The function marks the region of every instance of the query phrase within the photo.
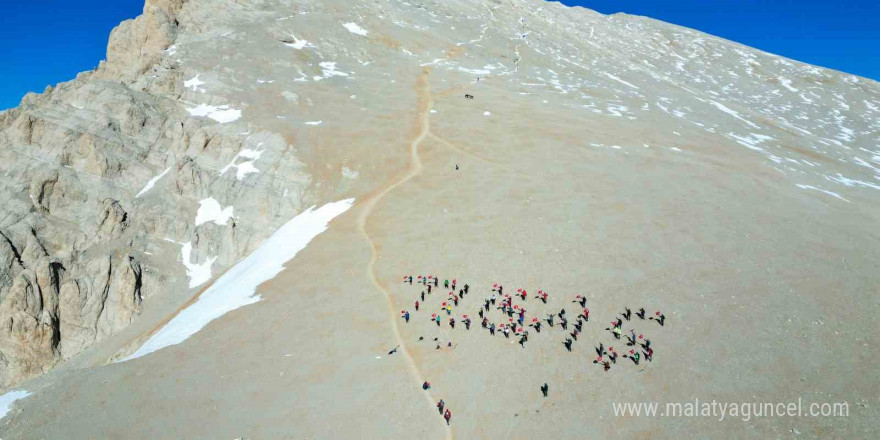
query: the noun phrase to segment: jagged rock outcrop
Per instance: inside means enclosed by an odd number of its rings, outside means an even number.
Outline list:
[[[102,62],[97,71],[97,78],[103,78],[131,82],[158,62],[163,53],[174,41],[179,23],[176,16],[183,4],[184,0],[147,0],[143,10],[143,14],[132,20],[127,20],[123,22],[112,31],[108,44],[106,61]]]
[[[186,290],[191,273],[200,264],[211,274],[242,257],[283,220],[295,214],[307,200],[303,191],[309,180],[302,164],[291,158],[282,169],[287,173],[264,181],[217,178],[221,166],[235,159],[247,140],[208,120],[191,119],[175,100],[187,97],[177,65],[165,59],[180,27],[177,17],[185,3],[180,0],[147,1],[142,15],[119,25],[110,36],[106,60],[93,72],[80,73],[75,80],[24,97],[19,107],[0,113],[0,199],[6,205],[0,219],[0,389],[43,372],[130,324],[141,313],[143,300],[174,285]],[[240,208],[277,197],[280,186],[299,196],[255,211],[247,234],[238,234],[235,219],[226,224],[192,224],[202,200],[212,196],[228,206],[241,197]],[[265,157],[283,153],[290,145],[278,135],[254,134]],[[180,244],[191,241],[193,250],[184,263]]]

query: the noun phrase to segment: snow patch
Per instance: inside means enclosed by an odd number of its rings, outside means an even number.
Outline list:
[[[871,188],[876,190],[880,190],[880,186],[872,183],[859,180],[855,179],[848,178],[839,173],[838,172],[837,176],[824,176],[827,180],[838,183],[842,184],[848,187],[853,187],[858,186]]]
[[[285,43],[284,42],[285,46],[300,50],[304,49],[308,47],[316,47],[304,39],[301,40],[292,35],[294,42],[292,43]]]
[[[152,189],[155,184],[171,170],[171,166],[170,168],[165,169],[162,173],[154,177],[149,181],[147,183],[143,188],[136,196],[136,199],[140,197],[151,189]]]
[[[0,396],[0,419],[2,419],[7,415],[11,408],[12,404],[18,400],[28,397],[31,393],[25,390],[14,390],[6,393]]]
[[[834,192],[829,191],[813,186],[800,184],[796,184],[796,186],[802,189],[813,190],[821,192],[839,199],[849,202],[850,201],[846,199],[839,194]]]
[[[778,78],[783,87],[787,89],[792,92],[799,92],[799,89],[795,88],[791,86],[792,80],[782,77]]]
[[[488,75],[492,72],[490,70],[480,69],[472,69],[461,67],[459,65],[458,70],[463,72],[468,73],[475,75]]]
[[[198,117],[207,117],[219,123],[226,123],[235,121],[241,117],[241,110],[231,109],[228,105],[214,106],[205,104],[201,104],[196,107],[187,110],[191,116]]]
[[[260,301],[261,297],[256,294],[257,287],[264,282],[273,278],[284,269],[284,264],[296,256],[298,252],[305,248],[312,239],[327,229],[330,221],[348,210],[354,204],[354,199],[349,199],[327,204],[316,210],[314,206],[287,222],[253,252],[226,272],[198,298],[196,302],[182,311],[158,331],[137,350],[129,356],[117,361],[122,362],[138,358],[169,346],[181,343],[212,321],[237,308]]]
[[[184,81],[184,86],[191,89],[195,92],[199,92],[203,93],[207,90],[201,87],[206,82],[201,81],[199,78],[200,75],[196,75],[196,76],[189,80]]]
[[[765,150],[757,145],[767,140],[772,140],[773,138],[764,135],[758,134],[753,133],[747,136],[739,136],[732,133],[728,133],[729,137],[735,140],[740,144],[750,149],[758,151],[763,151]]]
[[[318,64],[322,68],[323,78],[329,78],[335,76],[347,77],[348,75],[347,73],[336,70],[336,62],[322,62]]]
[[[759,128],[757,125],[740,116],[739,113],[727,107],[722,104],[715,101],[709,100],[714,106],[723,112],[728,114],[746,123],[750,126],[754,128]]]
[[[344,23],[343,26],[350,32],[357,35],[366,36],[368,33],[368,31],[364,29],[359,25],[356,23],[350,22],[348,23]]]
[[[635,89],[639,89],[640,88],[636,86],[628,82],[627,82],[616,76],[606,72],[603,72],[607,77],[611,79],[621,83]]]
[[[254,165],[254,162],[259,159],[263,151],[248,149],[244,149],[236,155],[230,163],[220,170],[220,175],[222,175],[231,168],[236,168],[236,177],[240,182],[248,173],[260,172]],[[240,158],[252,159],[250,161],[246,161],[238,164],[234,163]]]
[[[195,288],[211,279],[211,270],[212,264],[216,261],[217,257],[208,257],[202,264],[191,263],[192,246],[192,242],[182,243],[181,253],[183,265],[185,266],[187,275],[190,279],[189,288]]]
[[[210,197],[200,201],[200,206],[195,221],[195,225],[198,226],[207,222],[213,222],[219,225],[226,225],[229,219],[233,217],[233,206],[229,206],[222,210],[220,203],[212,197]]]
[[[320,125],[324,122],[321,120],[317,121],[311,121],[305,122],[306,125],[315,126]]]

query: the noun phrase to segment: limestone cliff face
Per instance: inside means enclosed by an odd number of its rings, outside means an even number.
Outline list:
[[[304,194],[308,176],[293,158],[280,168],[286,174],[265,180],[217,179],[218,164],[235,160],[237,152],[245,148],[245,139],[206,120],[190,119],[175,101],[184,97],[181,72],[175,64],[162,61],[178,32],[182,0],[147,0],[142,16],[119,25],[110,36],[106,58],[94,72],[81,73],[75,80],[25,97],[19,107],[0,113],[0,199],[4,205],[0,213],[0,388],[10,386],[47,370],[130,324],[141,313],[143,302],[158,291],[193,287],[186,265],[207,265],[208,273],[216,273],[245,254],[282,221],[300,211],[305,197],[291,197],[262,209],[246,209],[278,197],[281,185],[292,194]],[[209,197],[239,209],[227,223],[192,224],[202,200]],[[269,158],[289,147],[282,137],[262,133],[260,151]],[[254,217],[245,234],[238,234],[237,220]],[[192,243],[191,255],[181,254],[182,242]]]
[[[176,36],[178,25],[177,14],[183,5],[183,0],[147,0],[144,7],[143,14],[132,20],[125,21],[113,30],[110,36],[107,51],[107,60],[103,61],[98,69],[97,77],[112,80],[133,81],[137,76],[145,72],[160,60],[163,52],[172,44]]]

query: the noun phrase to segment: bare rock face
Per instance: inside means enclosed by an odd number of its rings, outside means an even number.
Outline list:
[[[129,324],[140,312],[142,298],[141,293],[142,280],[140,263],[128,255],[117,259],[108,256],[91,261],[80,278],[66,282],[60,289],[60,332],[66,336],[61,342],[59,350],[62,357],[67,358]]]
[[[173,289],[197,288],[209,280],[195,275],[202,266],[212,276],[253,250],[267,235],[315,199],[306,165],[292,155],[290,141],[275,132],[226,127],[208,118],[192,118],[179,102],[202,98],[186,88],[180,65],[169,59],[182,26],[183,0],[148,0],[142,15],[119,25],[110,36],[106,59],[95,71],[79,74],[75,80],[23,97],[20,106],[0,113],[0,199],[6,208],[0,211],[0,389],[42,373],[129,325],[140,313],[150,296]],[[193,221],[204,203],[235,206],[234,217],[197,223]],[[278,161],[271,174],[239,172],[239,166],[259,158]],[[238,226],[240,218],[249,220],[246,229]],[[189,254],[182,253],[185,243],[191,243]]]
[[[0,373],[7,377],[26,377],[44,372],[58,361],[58,354],[56,350],[59,341],[58,322],[58,294],[59,268],[57,264],[51,263],[46,252],[32,233],[24,232],[24,249],[20,253],[7,238],[3,253],[14,258],[3,257],[5,261],[11,262],[4,278],[13,277],[12,284],[4,294],[0,309]]]
[[[183,0],[148,0],[144,7],[143,14],[135,19],[123,22],[111,33],[108,45],[107,60],[101,64],[98,70],[98,76],[102,78],[113,79],[131,80],[143,73],[159,61],[163,51],[171,45],[175,38],[178,25],[176,15],[183,4]]]

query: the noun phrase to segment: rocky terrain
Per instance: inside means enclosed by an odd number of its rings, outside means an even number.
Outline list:
[[[502,403],[520,399],[496,379],[484,356],[530,365],[513,374],[532,390],[549,375],[576,388],[596,388],[601,373],[592,366],[568,371],[562,347],[555,339],[529,361],[511,347],[487,348],[475,337],[454,335],[461,347],[444,358],[406,344],[430,330],[400,330],[396,311],[411,307],[412,298],[397,287],[401,273],[448,272],[484,289],[500,278],[560,293],[550,306],[565,306],[576,293],[587,294],[610,319],[625,305],[650,303],[671,315],[666,350],[634,384],[608,380],[624,396],[688,398],[698,392],[738,399],[772,391],[787,398],[808,393],[851,402],[853,414],[845,423],[810,420],[798,429],[816,436],[869,438],[876,413],[878,373],[865,364],[876,352],[865,337],[877,334],[880,245],[880,83],[801,63],[645,17],[607,15],[538,0],[353,1],[257,0],[147,0],[143,15],[113,29],[105,60],[93,71],[24,99],[0,117],[0,325],[0,386],[31,391],[1,423],[9,438],[148,438],[236,438],[419,437],[522,438],[552,431],[562,438],[619,433],[674,439],[678,421],[610,418],[605,402],[617,393],[585,392],[553,406],[505,408]],[[343,214],[275,279],[262,284],[260,301],[216,320],[190,339],[139,359],[127,358],[191,303],[224,285],[221,277],[309,207],[344,200],[355,199],[351,214]],[[416,387],[428,375],[456,406],[456,423],[445,429]],[[730,438],[791,435],[796,428],[767,419],[747,425],[722,425]],[[387,366],[370,361],[402,341],[405,350]],[[285,354],[296,355],[298,370],[279,375],[276,367]],[[695,423],[693,436],[719,429],[704,420]],[[200,418],[223,419],[210,427],[190,422]],[[330,419],[357,421],[350,426],[325,426]],[[372,407],[387,408],[388,416],[368,417]],[[87,411],[110,415],[97,422]],[[249,410],[231,404],[242,398]]]

